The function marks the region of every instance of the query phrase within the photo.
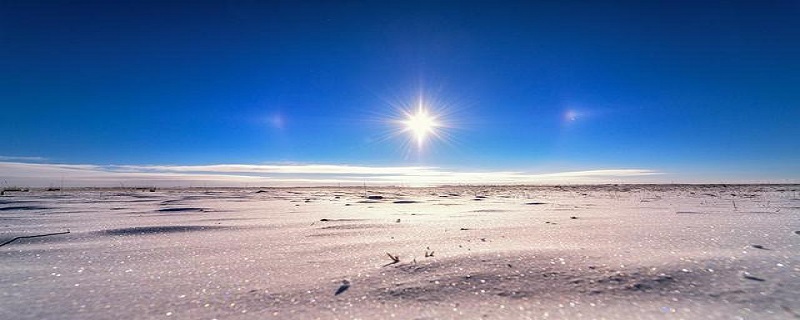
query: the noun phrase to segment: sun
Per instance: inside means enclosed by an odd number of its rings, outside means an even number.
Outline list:
[[[449,145],[452,141],[452,131],[457,129],[458,122],[453,119],[453,104],[436,97],[424,97],[421,93],[418,98],[413,100],[400,99],[388,102],[394,109],[389,119],[383,118],[379,120],[390,125],[390,131],[381,139],[392,140],[398,138],[401,143],[400,147],[405,153],[407,157],[414,155],[420,157],[428,153],[434,146],[435,142],[441,142]]]
[[[421,103],[415,113],[406,113],[406,119],[402,122],[405,127],[404,131],[411,133],[416,141],[417,145],[421,147],[430,135],[436,135],[436,129],[442,125],[437,120],[436,116],[429,113]]]

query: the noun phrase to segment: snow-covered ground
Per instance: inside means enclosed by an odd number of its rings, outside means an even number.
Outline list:
[[[184,319],[285,318],[473,318],[643,318],[786,319],[800,316],[800,185],[705,186],[624,186],[369,188],[370,199],[358,188],[239,189],[130,191],[122,190],[83,190],[10,192],[0,198],[0,242],[17,237],[70,231],[66,234],[18,239],[0,248],[0,319],[86,319],[179,318]]]

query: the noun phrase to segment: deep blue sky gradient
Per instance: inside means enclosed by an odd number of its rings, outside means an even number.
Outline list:
[[[540,3],[437,1],[303,1],[2,1],[0,13],[0,156],[39,156],[58,163],[135,164],[282,163],[327,163],[369,165],[429,165],[455,168],[540,171],[618,168],[644,168],[665,172],[667,181],[703,178],[713,181],[800,179],[800,2],[794,1],[640,1],[604,3],[593,1],[551,1]],[[448,141],[429,144],[423,152],[403,150],[403,137],[386,137],[394,128],[386,120],[397,116],[396,104],[413,102],[421,92],[430,100],[448,104],[453,127]],[[578,113],[572,122],[565,115],[571,110]]]

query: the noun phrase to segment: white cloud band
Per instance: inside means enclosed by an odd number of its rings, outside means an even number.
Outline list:
[[[472,172],[446,170],[435,167],[411,166],[388,166],[384,167],[318,164],[272,165],[226,164],[184,166],[156,165],[126,165],[52,164],[16,162],[0,162],[0,178],[8,185],[39,187],[63,184],[67,186],[110,186],[131,185],[170,187],[207,185],[212,186],[302,186],[359,185],[365,182],[374,185],[398,185],[423,186],[453,184],[531,184],[644,182],[640,178],[662,173],[645,169],[613,169],[542,173],[532,173],[509,171],[494,171]]]

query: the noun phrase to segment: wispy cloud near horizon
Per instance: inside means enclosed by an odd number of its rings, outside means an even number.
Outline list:
[[[104,186],[135,185],[169,187],[205,185],[210,186],[293,186],[358,185],[365,183],[376,185],[393,185],[426,186],[457,184],[547,184],[570,183],[629,183],[646,182],[642,178],[663,174],[657,171],[648,169],[610,169],[541,173],[533,173],[518,171],[456,171],[437,167],[415,166],[366,166],[327,164],[262,164],[162,165],[106,165],[84,164],[55,164],[20,162],[0,162],[0,175],[6,184],[40,187],[63,183],[67,186]]]
[[[46,161],[49,159],[43,157],[29,156],[8,156],[0,155],[0,161],[11,161],[32,162],[41,162]]]

